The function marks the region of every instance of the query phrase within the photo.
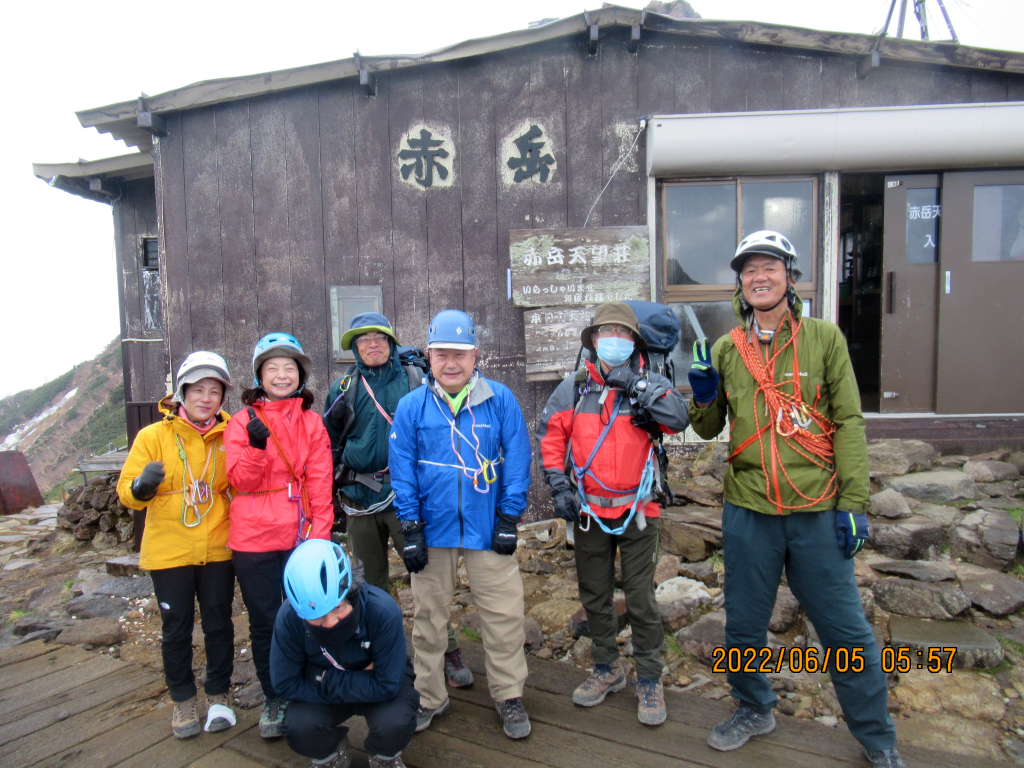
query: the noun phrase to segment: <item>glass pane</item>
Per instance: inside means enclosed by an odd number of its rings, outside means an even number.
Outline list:
[[[694,302],[689,305],[703,334],[711,344],[740,324],[733,311],[731,300],[714,302]],[[697,339],[697,330],[681,302],[668,305],[680,320],[680,335],[678,343],[670,356],[675,365],[677,386],[687,386],[687,373],[692,363],[692,352],[694,343]]]
[[[732,284],[736,277],[728,265],[736,249],[736,193],[734,184],[670,186],[666,188],[667,285],[699,285]]]
[[[938,226],[941,210],[938,201],[938,189],[907,189],[907,198],[906,263],[936,263],[938,259]]]
[[[979,261],[1024,260],[1024,185],[997,185],[993,186],[976,186],[974,192],[973,235],[972,260]]]
[[[798,263],[804,273],[806,279],[810,279],[815,252],[812,246],[813,223],[812,219],[814,186],[812,181],[744,182],[741,186],[742,236],[764,229],[774,230],[785,235],[796,248],[799,259]]]

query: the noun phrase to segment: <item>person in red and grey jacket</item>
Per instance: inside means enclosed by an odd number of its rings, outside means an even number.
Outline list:
[[[236,493],[231,502],[228,546],[232,550],[235,573],[249,615],[252,656],[265,698],[259,733],[266,739],[283,736],[282,724],[287,702],[276,694],[271,678],[270,653],[274,622],[283,598],[283,571],[291,552],[301,542],[310,539],[328,539],[333,521],[332,489],[333,469],[329,437],[318,412],[311,410],[314,394],[305,386],[312,372],[311,361],[295,338],[286,333],[271,333],[259,341],[253,355],[254,388],[242,390],[243,408],[233,416],[225,433],[227,474]]]
[[[646,369],[640,352],[648,347],[639,332],[635,314],[628,304],[613,302],[598,306],[593,325],[582,330],[581,342],[588,351],[585,368],[556,387],[543,410],[537,430],[540,458],[558,516],[573,524],[579,589],[592,636],[595,667],[590,677],[573,692],[574,703],[584,706],[599,705],[609,692],[623,690],[627,681],[619,661],[617,617],[613,605],[616,548],[620,552],[628,619],[632,629],[637,675],[638,718],[644,724],[659,725],[667,718],[661,680],[663,629],[655,598],[654,575],[657,561],[659,505],[652,497],[657,484],[657,459],[649,430],[670,434],[684,430],[688,423],[686,403],[668,379]]]

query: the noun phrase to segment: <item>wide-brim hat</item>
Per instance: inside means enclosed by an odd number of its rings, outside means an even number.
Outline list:
[[[344,350],[350,350],[355,338],[366,333],[377,331],[389,336],[397,346],[398,340],[387,318],[383,314],[372,312],[357,314],[353,319],[348,330],[343,334],[340,347]]]
[[[629,305],[622,302],[611,302],[600,305],[597,309],[592,324],[581,331],[581,343],[587,350],[594,350],[592,332],[602,325],[615,324],[629,328],[634,336],[635,348],[641,350],[647,349],[648,345],[639,331],[638,324],[634,311]]]

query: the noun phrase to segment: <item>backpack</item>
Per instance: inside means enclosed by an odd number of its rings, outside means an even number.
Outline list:
[[[624,302],[632,308],[637,319],[640,334],[648,345],[648,349],[640,353],[646,369],[666,377],[675,387],[675,368],[670,356],[677,345],[680,333],[679,319],[669,307],[661,303],[639,300],[628,300]],[[675,495],[667,483],[668,457],[663,445],[664,434],[656,423],[645,423],[634,420],[634,424],[647,431],[651,438],[658,459],[659,477],[656,495],[661,504],[666,506],[674,504]],[[579,411],[581,396],[580,388],[586,380],[586,368],[581,365],[584,350],[582,345],[577,357],[573,408],[574,416]]]

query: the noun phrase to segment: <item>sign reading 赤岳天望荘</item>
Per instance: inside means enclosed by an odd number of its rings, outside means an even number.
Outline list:
[[[513,299],[516,305],[527,307],[574,307],[633,299],[648,300],[651,294],[650,281],[650,254],[647,227],[637,226],[575,229],[539,230],[511,230],[510,235],[510,259]]]
[[[600,228],[545,230],[514,230],[510,232],[510,254],[513,300],[519,306],[532,308],[524,311],[526,374],[527,381],[559,380],[573,373],[580,346],[580,331],[589,324],[598,305],[608,301],[650,300],[650,253],[647,227],[609,227]]]
[[[526,362],[526,381],[560,380],[572,374],[575,369],[576,359],[581,346],[580,333],[590,322],[596,309],[596,304],[582,307],[529,309],[524,312]]]

